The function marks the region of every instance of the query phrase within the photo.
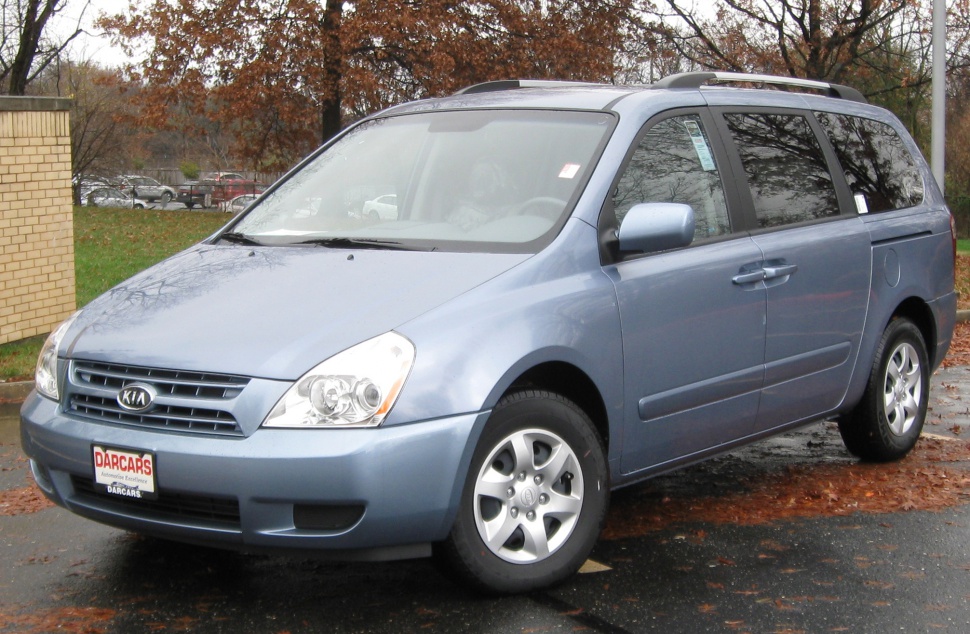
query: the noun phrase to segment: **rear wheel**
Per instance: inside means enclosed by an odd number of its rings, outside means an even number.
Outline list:
[[[586,559],[600,533],[608,501],[607,465],[602,443],[588,416],[577,406],[559,395],[545,392],[521,392],[504,397],[496,407],[477,446],[462,494],[458,518],[443,548],[446,559],[468,582],[491,592],[520,592],[550,586],[574,574]]]
[[[908,319],[901,318],[892,320],[887,327],[877,349],[868,384],[862,400],[852,412],[840,418],[839,429],[847,449],[864,460],[879,461],[891,461],[904,457],[916,443],[923,427],[928,404],[930,370],[925,342],[919,329]]]

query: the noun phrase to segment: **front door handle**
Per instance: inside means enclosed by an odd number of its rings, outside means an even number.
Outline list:
[[[741,273],[733,277],[732,280],[734,284],[741,285],[755,283],[765,279],[765,270],[758,268],[760,269],[745,273]]]
[[[764,279],[767,280],[793,275],[797,270],[799,266],[792,264],[782,264],[784,265],[768,266],[763,266]]]

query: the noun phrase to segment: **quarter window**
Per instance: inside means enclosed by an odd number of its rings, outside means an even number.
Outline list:
[[[840,212],[834,185],[819,143],[806,118],[801,115],[760,114],[725,114],[725,120],[737,147],[753,200],[758,226],[764,228],[779,226],[837,216]]]
[[[696,240],[729,233],[730,225],[722,185],[709,140],[698,115],[684,115],[667,118],[653,125],[641,139],[615,190],[613,202],[618,227],[628,211],[636,204],[650,202],[676,202],[690,205],[694,210]]]
[[[846,179],[855,197],[857,209],[860,213],[889,211],[918,205],[922,202],[924,194],[923,180],[915,161],[895,129],[884,123],[859,117],[832,113],[816,113],[816,117],[826,133],[835,150],[844,171]]]

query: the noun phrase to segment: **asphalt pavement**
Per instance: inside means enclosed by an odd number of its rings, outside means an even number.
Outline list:
[[[240,554],[144,538],[82,519],[37,499],[19,446],[17,405],[0,405],[0,632],[509,632],[966,632],[970,630],[970,431],[970,367],[959,366],[934,375],[930,415],[915,454],[893,467],[861,466],[844,451],[834,423],[819,424],[614,493],[608,527],[583,572],[555,589],[521,596],[485,597],[467,590],[427,560],[386,563],[332,563],[306,558]]]

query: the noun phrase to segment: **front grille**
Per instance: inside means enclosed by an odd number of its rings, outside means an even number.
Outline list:
[[[134,414],[119,407],[116,400],[82,394],[73,394],[70,399],[69,406],[71,412],[76,415],[101,421],[159,429],[241,436],[242,432],[233,416],[227,412],[217,410],[171,406],[157,406],[149,413]]]
[[[82,361],[74,361],[74,373],[79,383],[88,385],[118,389],[132,382],[148,383],[154,386],[160,394],[211,399],[231,399],[238,395],[249,382],[247,378],[229,375],[148,368]]]
[[[237,529],[241,526],[238,500],[233,498],[210,497],[160,491],[157,498],[153,500],[134,499],[111,495],[96,488],[92,479],[72,475],[71,479],[78,501],[86,502],[92,506],[106,510],[116,509],[127,515],[156,519],[193,520]]]
[[[247,378],[228,375],[147,368],[75,360],[73,366],[71,391],[67,403],[68,411],[77,416],[104,422],[173,431],[239,436],[243,433],[235,418],[227,409],[231,401],[239,395],[249,382]],[[117,392],[133,382],[151,385],[157,392],[158,398],[154,407],[144,412],[132,412],[121,407],[117,401]]]

